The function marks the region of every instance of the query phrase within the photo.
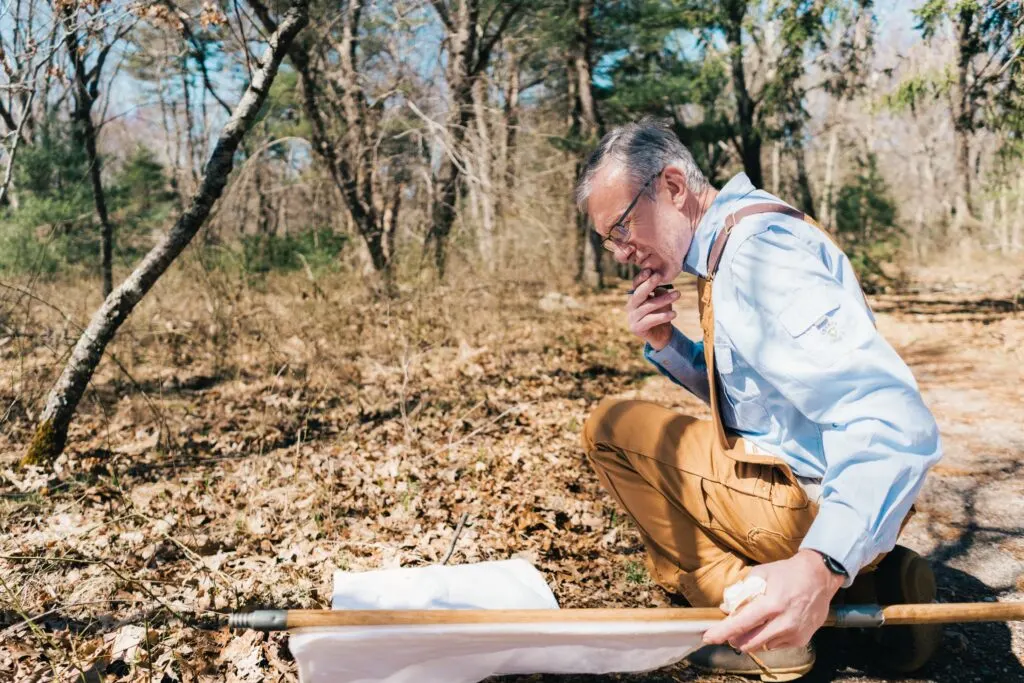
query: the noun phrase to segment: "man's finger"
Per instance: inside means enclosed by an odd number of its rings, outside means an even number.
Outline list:
[[[776,618],[767,622],[762,626],[751,631],[744,635],[730,641],[736,649],[746,652],[756,652],[763,649],[765,645],[772,641],[782,642],[787,640],[791,627],[783,618]]]
[[[753,601],[725,619],[707,630],[703,637],[704,642],[710,644],[721,644],[735,640],[764,623],[778,614],[782,610],[774,602],[762,597]]]
[[[657,311],[671,305],[679,296],[673,292],[671,292],[652,297],[639,305],[635,310],[634,318],[639,319],[646,315]]]
[[[631,307],[636,308],[645,301],[659,284],[659,276],[653,273],[651,276],[636,287],[630,299],[630,303]]]
[[[652,271],[648,269],[644,269],[639,272],[632,280],[632,289],[636,289],[640,284],[648,279],[651,275]]]
[[[676,317],[676,313],[672,310],[667,312],[654,314],[645,316],[634,325],[633,329],[635,333],[640,333],[645,332],[656,326],[669,322]]]

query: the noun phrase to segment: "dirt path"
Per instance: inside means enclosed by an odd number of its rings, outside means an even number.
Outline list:
[[[521,288],[515,294],[475,294],[479,307],[460,316],[447,298],[410,304],[361,308],[270,289],[237,302],[235,336],[220,346],[187,330],[209,330],[210,318],[198,307],[166,313],[158,324],[134,328],[116,352],[132,359],[133,386],[109,370],[98,378],[72,434],[72,456],[56,473],[13,468],[31,422],[27,416],[0,434],[0,628],[0,680],[68,679],[77,671],[91,671],[92,680],[233,681],[296,680],[284,635],[206,633],[181,620],[189,614],[264,606],[314,607],[328,605],[332,572],[439,562],[463,513],[471,520],[455,546],[456,563],[524,556],[539,566],[564,606],[650,606],[666,604],[666,595],[646,577],[637,535],[600,490],[579,449],[579,429],[588,412],[606,395],[642,396],[706,416],[706,408],[648,367],[622,324],[618,289],[575,301]],[[942,428],[946,457],[933,473],[902,541],[933,558],[943,601],[1023,599],[1024,498],[1018,473],[1024,440],[1024,316],[988,290],[986,298],[967,291],[876,300],[881,330],[911,366]],[[1024,632],[1019,625],[950,626],[943,654],[913,681],[1024,681]],[[835,634],[824,634],[813,680],[877,681],[873,663]],[[698,675],[684,665],[641,676],[522,678],[565,683],[608,681],[723,681]],[[0,358],[4,373],[20,371],[25,357],[8,352]],[[171,449],[157,443],[158,423],[175,438]],[[683,330],[696,335],[695,312],[681,314]]]

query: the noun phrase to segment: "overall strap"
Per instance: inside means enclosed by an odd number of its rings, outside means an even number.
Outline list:
[[[771,202],[761,202],[748,205],[728,215],[723,228],[719,233],[709,253],[708,260],[708,279],[712,279],[717,270],[729,236],[734,226],[741,221],[749,216],[766,213],[777,213],[786,215],[809,223],[820,229],[820,226],[803,212],[783,204]]]
[[[699,313],[703,335],[705,360],[707,368],[709,388],[709,401],[712,417],[719,443],[723,449],[728,449],[729,445],[721,416],[718,387],[714,359],[714,329],[715,323],[712,302],[712,284],[730,233],[734,226],[743,219],[753,215],[765,213],[779,213],[806,221],[816,227],[821,227],[802,212],[786,205],[772,202],[762,202],[746,206],[730,214],[727,218],[713,245],[708,257],[708,271],[707,278],[698,278],[698,291]]]

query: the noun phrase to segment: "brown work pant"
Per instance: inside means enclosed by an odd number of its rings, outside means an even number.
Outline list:
[[[718,606],[726,587],[744,577],[750,566],[789,558],[796,553],[818,510],[808,497],[787,465],[770,455],[748,454],[742,438],[730,434],[728,450],[720,445],[712,422],[695,418],[648,401],[604,399],[586,421],[582,436],[583,446],[601,482],[635,522],[647,551],[649,568],[655,581],[671,592],[681,593],[692,606]],[[874,568],[881,555],[867,569]]]

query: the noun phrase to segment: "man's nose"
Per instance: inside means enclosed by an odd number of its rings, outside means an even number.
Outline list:
[[[621,264],[627,264],[635,252],[635,248],[631,245],[625,245],[627,246],[618,248],[614,253],[614,260]]]

